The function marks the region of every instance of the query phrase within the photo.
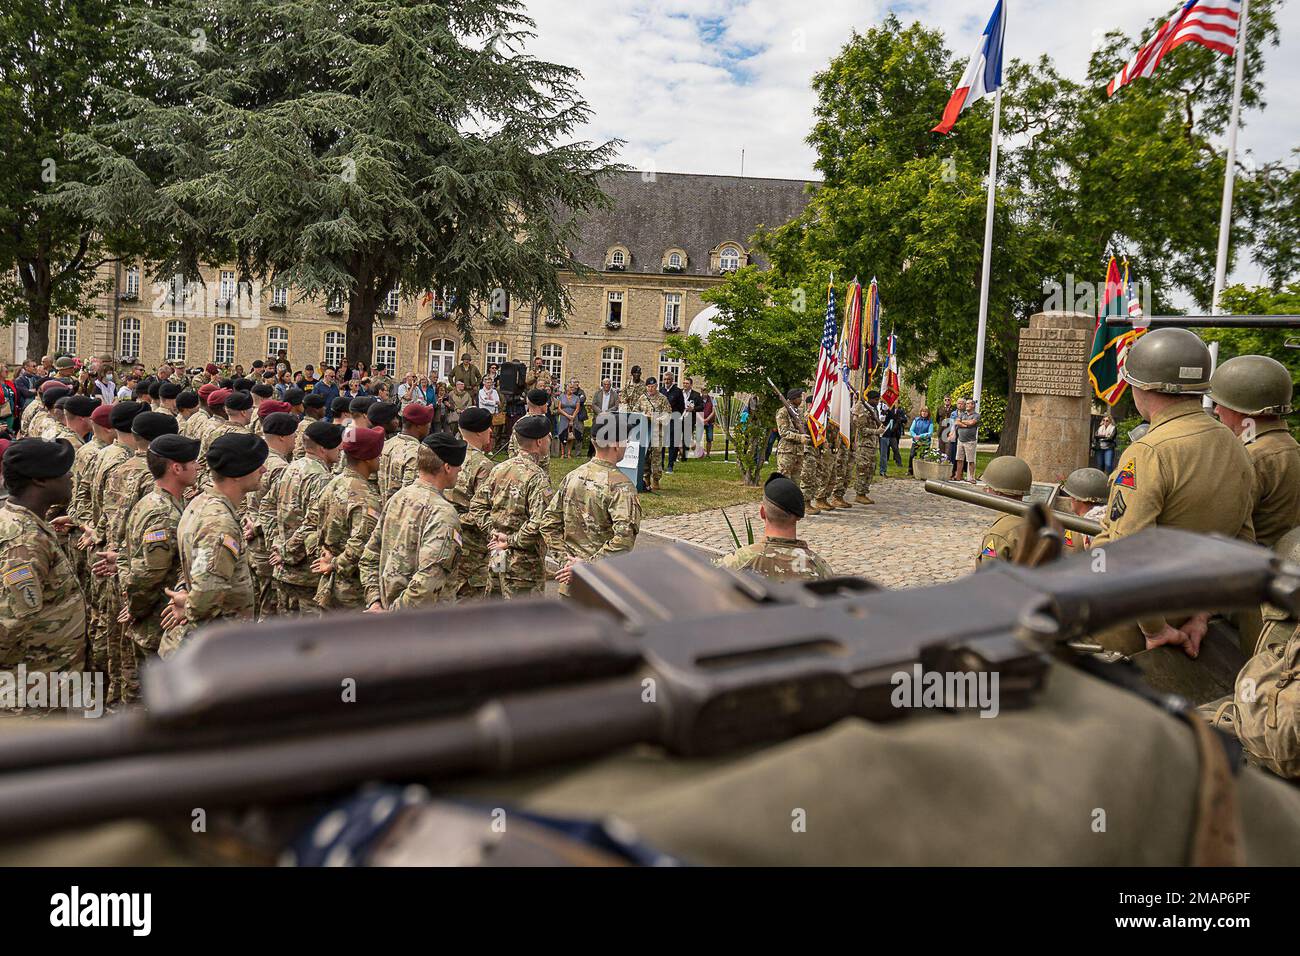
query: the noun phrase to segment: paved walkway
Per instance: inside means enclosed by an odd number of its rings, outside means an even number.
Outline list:
[[[980,537],[999,515],[990,510],[925,493],[921,481],[887,479],[872,483],[871,495],[876,504],[820,513],[800,522],[799,533],[837,572],[864,576],[888,587],[909,587],[936,583],[971,572]],[[720,509],[643,521],[642,531],[681,540],[722,554],[735,547]],[[762,533],[756,504],[727,508],[727,514],[743,543],[745,515],[751,516],[757,535]]]

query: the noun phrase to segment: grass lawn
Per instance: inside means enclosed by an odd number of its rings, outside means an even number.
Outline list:
[[[694,459],[678,464],[673,475],[663,474],[658,493],[641,493],[640,501],[645,518],[672,516],[747,503],[757,502],[761,496],[761,488],[744,486],[734,457],[725,463],[719,455],[709,459]],[[563,476],[585,461],[585,457],[576,457],[566,460],[553,458],[550,467],[551,483],[554,488]],[[762,477],[766,477],[775,465],[775,458],[763,467]]]

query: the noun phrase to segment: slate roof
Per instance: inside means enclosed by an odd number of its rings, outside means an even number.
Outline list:
[[[653,177],[634,170],[611,174],[601,186],[614,202],[610,209],[594,211],[583,220],[573,251],[577,260],[594,269],[603,269],[608,248],[618,244],[628,248],[633,259],[625,272],[661,274],[664,253],[671,248],[682,248],[688,256],[686,275],[709,275],[710,252],[726,240],[738,242],[748,251],[757,226],[777,227],[798,215],[809,202],[808,181],[800,180],[658,172]]]

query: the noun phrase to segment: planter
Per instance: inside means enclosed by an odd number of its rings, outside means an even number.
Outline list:
[[[918,458],[913,461],[913,470],[916,477],[921,480],[945,480],[951,472],[951,468],[947,462],[933,462]]]

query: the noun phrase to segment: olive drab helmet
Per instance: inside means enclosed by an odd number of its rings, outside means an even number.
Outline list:
[[[1209,349],[1197,335],[1186,329],[1169,327],[1151,330],[1139,337],[1127,351],[1122,373],[1124,380],[1134,387],[1142,390],[1176,394],[1203,394],[1210,386],[1211,359]]]
[[[1109,497],[1109,479],[1105,473],[1096,468],[1086,467],[1071,472],[1062,485],[1062,491],[1072,499],[1095,504],[1105,503]]]
[[[1209,397],[1217,404],[1245,415],[1286,415],[1292,411],[1293,384],[1290,372],[1284,365],[1271,357],[1260,355],[1244,355],[1227,360],[1216,369],[1210,380]]]
[[[984,471],[983,480],[988,488],[999,493],[1013,495],[1028,495],[1032,489],[1032,473],[1027,463],[1016,456],[1001,456],[991,461]]]

